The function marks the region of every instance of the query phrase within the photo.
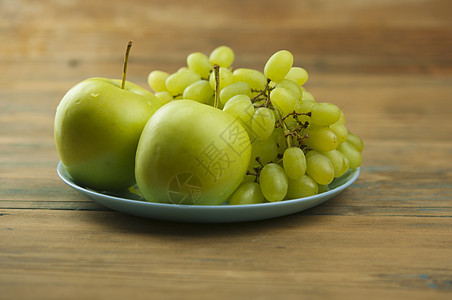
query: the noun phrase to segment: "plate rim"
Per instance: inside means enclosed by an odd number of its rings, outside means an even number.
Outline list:
[[[348,171],[344,176],[348,176],[345,182],[336,187],[322,193],[311,196],[274,202],[268,202],[255,204],[233,205],[224,204],[216,205],[195,205],[149,202],[145,200],[131,199],[113,195],[106,194],[77,185],[67,172],[63,163],[60,160],[57,166],[57,173],[62,181],[75,190],[83,194],[95,202],[110,209],[148,218],[164,220],[189,222],[204,223],[226,223],[267,219],[290,214],[302,211],[318,205],[326,201],[335,196],[347,188],[356,181],[360,174],[360,167]],[[156,209],[156,212],[163,212],[167,215],[155,215],[154,213],[136,212],[135,208]],[[259,216],[241,217],[233,214],[240,212],[248,212],[250,211],[257,212]],[[221,220],[214,220],[213,216],[220,217]],[[198,217],[200,213],[205,213],[202,218]],[[168,212],[175,213],[175,216],[168,215]],[[183,211],[185,216],[178,215]],[[128,206],[125,210],[122,206]],[[121,205],[121,209],[116,208]]]

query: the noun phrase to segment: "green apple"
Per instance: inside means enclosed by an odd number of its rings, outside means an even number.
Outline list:
[[[177,100],[167,104],[157,111],[147,123],[142,133],[137,150],[135,172],[138,187],[147,201],[178,204],[217,205],[226,201],[244,179],[251,154],[251,147],[249,138],[246,131],[238,121],[225,112],[214,107],[190,100]]]
[[[134,172],[136,150],[141,133],[146,123],[162,104],[160,100],[149,91],[128,81],[97,77],[87,79],[77,84],[67,92],[57,107],[54,126],[54,133],[57,150],[63,163],[76,183],[95,190],[106,191],[119,191],[127,188],[135,183]],[[121,88],[123,82],[126,84]]]

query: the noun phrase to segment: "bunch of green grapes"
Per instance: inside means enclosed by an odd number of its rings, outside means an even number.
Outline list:
[[[293,56],[287,49],[276,52],[267,61],[262,72],[252,69],[231,67],[234,60],[234,51],[225,45],[213,50],[209,56],[199,52],[188,55],[187,66],[172,74],[161,71],[154,71],[149,74],[148,83],[162,101],[167,102],[179,99],[190,99],[219,108],[231,115],[245,127],[252,143],[252,153],[247,173],[243,182],[232,195],[229,200],[229,204],[250,204],[266,202],[273,202],[310,196],[326,191],[333,180],[360,166],[362,159],[363,141],[346,128],[344,115],[340,108],[331,103],[316,102],[312,94],[303,87],[309,76],[305,69],[293,66]]]

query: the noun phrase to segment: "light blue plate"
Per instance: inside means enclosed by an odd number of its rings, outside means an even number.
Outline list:
[[[61,161],[57,167],[57,172],[60,178],[67,184],[74,189],[85,195],[94,201],[110,209],[138,216],[155,219],[171,221],[202,223],[223,223],[260,220],[278,217],[291,214],[302,211],[320,204],[337,195],[353,183],[358,177],[360,172],[359,168],[350,171],[341,177],[334,180],[329,186],[329,190],[320,194],[313,196],[279,202],[244,205],[219,205],[215,206],[187,205],[168,204],[147,202],[140,199],[139,196],[133,193],[126,193],[113,196],[87,189],[74,183],[72,178],[67,172]]]

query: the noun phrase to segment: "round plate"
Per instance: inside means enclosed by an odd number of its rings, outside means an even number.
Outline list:
[[[74,189],[85,195],[94,201],[104,206],[114,210],[138,216],[155,219],[184,222],[209,223],[220,223],[250,221],[273,218],[291,214],[302,211],[322,203],[338,194],[353,183],[358,177],[360,172],[359,168],[349,171],[341,177],[334,180],[329,186],[329,190],[317,195],[296,199],[277,202],[245,205],[219,205],[213,206],[168,204],[147,202],[143,200],[136,194],[127,192],[122,194],[114,195],[102,193],[85,188],[75,184],[73,180],[66,170],[61,160],[57,167],[57,172],[60,178],[67,184]]]

